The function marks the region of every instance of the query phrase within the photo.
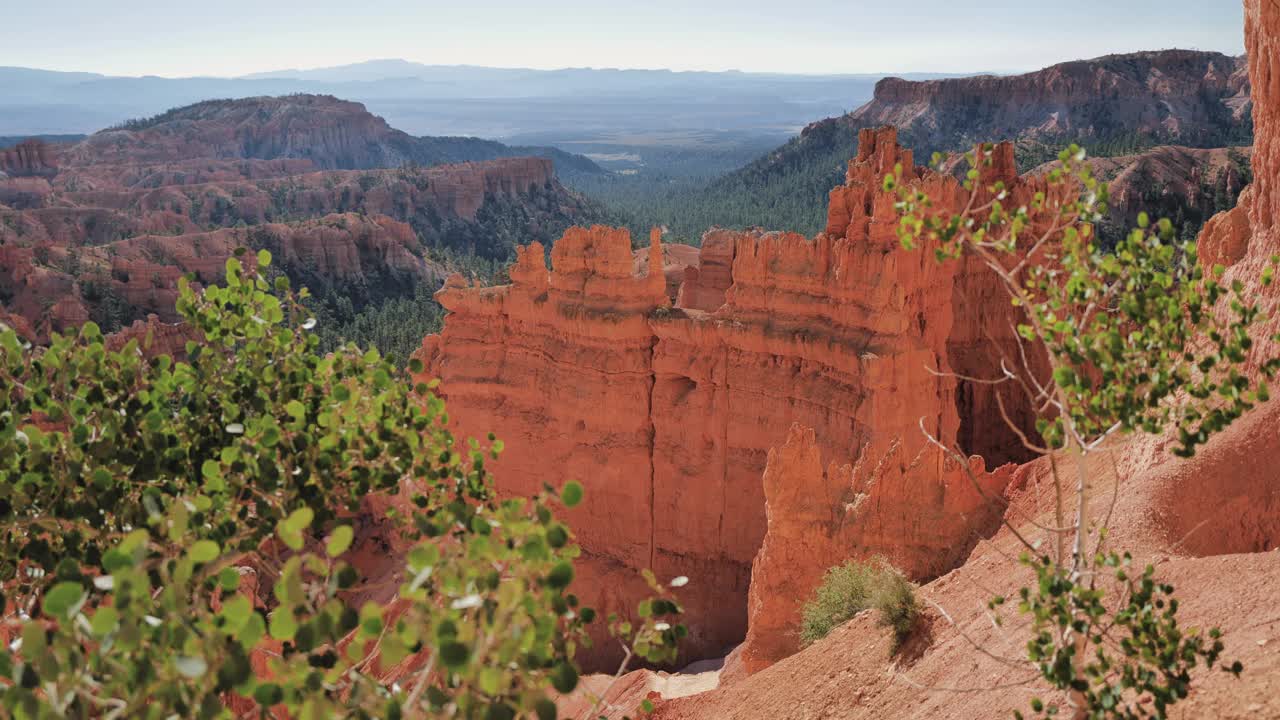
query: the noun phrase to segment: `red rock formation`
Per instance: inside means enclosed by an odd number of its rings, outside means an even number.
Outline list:
[[[1254,155],[1253,159],[1256,190],[1256,201],[1252,209],[1254,223],[1260,227],[1274,228],[1280,216],[1280,115],[1280,26],[1280,8],[1268,0],[1246,0],[1246,48],[1250,62],[1250,76],[1253,80],[1253,114],[1255,130]]]
[[[339,283],[358,309],[366,298],[410,290],[409,280],[435,281],[440,274],[421,259],[430,247],[505,259],[510,250],[505,236],[495,239],[494,225],[514,219],[520,234],[549,242],[568,222],[594,214],[593,205],[558,184],[550,158],[504,156],[512,150],[496,143],[464,138],[414,138],[395,130],[357,104],[325,96],[300,96],[204,102],[96,134],[75,145],[54,147],[32,140],[0,154],[0,295],[0,302],[24,317],[43,334],[108,314],[117,322],[153,312],[170,321],[176,277],[189,270],[206,279],[219,278],[229,243],[277,250],[294,279],[314,286]],[[301,220],[358,214],[362,219],[299,225]],[[455,156],[499,159],[446,165],[437,163]],[[120,308],[111,294],[120,295],[128,307]],[[487,202],[494,211],[480,215]]]
[[[964,561],[979,534],[990,534],[1003,509],[997,501],[1012,478],[1015,466],[1009,464],[989,474],[981,457],[971,456],[967,470],[935,447],[926,447],[914,456],[907,454],[901,441],[894,441],[883,456],[863,451],[854,466],[831,463],[824,473],[813,430],[792,426],[785,444],[771,452],[763,477],[769,530],[754,561],[749,596],[749,629],[739,657],[748,673],[756,672],[799,650],[797,634],[801,607],[821,581],[827,568],[848,559],[880,556],[913,577],[934,577]]]
[[[168,170],[124,178],[137,184],[112,184],[113,173],[123,169],[113,165],[69,169],[60,174],[52,189],[31,187],[31,179],[11,179],[0,183],[0,198],[25,191],[39,197],[37,214],[0,211],[6,222],[0,224],[0,241],[30,244],[44,238],[60,244],[98,244],[134,234],[192,232],[202,228],[271,222],[281,219],[345,212],[385,215],[406,222],[432,213],[439,220],[453,219],[472,220],[487,198],[517,199],[532,190],[556,183],[551,161],[544,158],[508,158],[490,161],[414,169],[288,173],[291,164],[243,161],[234,165],[246,178],[210,179],[232,174],[231,164],[178,173]]]
[[[1250,239],[1253,233],[1250,221],[1250,209],[1255,206],[1254,196],[1255,186],[1250,186],[1240,196],[1237,206],[1210,219],[1206,225],[1198,242],[1198,250],[1201,258],[1206,267],[1212,267],[1216,265],[1231,266],[1243,258],[1247,250]]]
[[[724,304],[726,292],[732,283],[732,268],[737,232],[712,229],[703,236],[698,262],[690,265],[684,272],[677,302],[680,307],[714,313]]]
[[[20,316],[11,314],[2,308],[0,308],[0,324],[6,328],[14,330],[20,338],[28,342],[32,342],[36,340],[36,336],[35,332],[26,319]]]
[[[10,148],[0,150],[0,174],[16,177],[29,176],[54,176],[57,172],[57,165],[52,147],[40,140],[30,139]]]
[[[187,323],[165,323],[160,321],[157,315],[151,314],[144,320],[137,320],[130,326],[108,336],[106,345],[109,349],[119,351],[131,341],[136,341],[141,352],[148,357],[164,355],[177,359],[186,358],[186,342],[197,341],[201,339],[196,331]]]
[[[1196,555],[1255,552],[1280,546],[1280,499],[1276,492],[1274,461],[1280,457],[1280,436],[1274,431],[1280,420],[1280,404],[1272,400],[1243,418],[1203,448],[1194,458],[1133,471],[1151,495],[1152,514],[1168,541],[1184,553]],[[1280,248],[1280,6],[1269,0],[1245,0],[1246,43],[1254,86],[1255,147],[1253,156],[1254,184],[1242,194],[1237,207],[1214,218],[1204,229],[1199,242],[1203,263],[1227,266],[1226,283],[1241,281],[1247,297],[1258,300],[1268,316],[1250,335],[1256,340],[1249,361],[1254,369],[1268,358],[1280,355],[1276,334],[1280,329],[1280,287],[1263,285],[1258,281]]]
[[[41,337],[78,326],[92,317],[90,310],[105,293],[113,293],[134,309],[157,315],[163,322],[175,322],[178,279],[191,272],[199,283],[220,281],[226,261],[239,246],[271,249],[281,267],[334,279],[362,280],[377,275],[398,275],[415,281],[438,282],[443,273],[436,264],[420,259],[418,240],[409,226],[382,216],[335,214],[315,220],[286,224],[266,224],[250,228],[235,228],[173,236],[145,235],[94,246],[70,247],[46,240],[30,246],[0,244],[0,288],[7,294],[6,305],[37,328]]]
[[[287,173],[312,169],[309,161],[199,161],[157,166],[88,165],[65,168],[51,185],[41,177],[0,179],[0,201],[8,200],[14,207],[0,207],[0,280],[0,299],[44,333],[71,327],[89,318],[92,300],[82,300],[83,281],[110,286],[138,311],[172,321],[177,276],[191,271],[208,281],[221,276],[222,264],[237,244],[278,251],[286,267],[335,280],[365,286],[369,277],[397,274],[435,282],[442,274],[418,257],[450,229],[474,220],[479,208],[490,199],[526,203],[529,193],[549,186],[566,204],[556,211],[574,214],[577,200],[557,184],[550,159],[509,158],[492,161],[416,169]],[[280,218],[327,217],[326,221],[275,223]],[[207,227],[253,225],[209,231]]]
[[[697,272],[700,253],[699,248],[681,244],[664,244],[662,248],[663,272],[668,296],[675,301],[688,272]],[[633,275],[642,276],[648,274],[650,255],[648,248],[640,248],[633,252]],[[651,232],[650,245],[661,240],[661,231],[655,227]]]
[[[685,574],[693,579],[683,598],[691,618],[690,657],[713,654],[742,637],[747,621],[746,592],[752,564],[767,529],[761,478],[770,451],[796,422],[812,428],[819,453],[846,459],[863,450],[880,459],[893,451],[914,462],[926,446],[921,426],[944,442],[953,442],[961,426],[992,410],[990,400],[958,402],[955,379],[936,373],[983,359],[987,376],[999,361],[976,356],[972,340],[982,335],[1009,336],[1009,305],[975,308],[965,292],[990,289],[991,279],[974,268],[936,262],[930,251],[906,252],[896,238],[895,197],[884,192],[882,178],[898,164],[943,206],[958,196],[956,180],[913,167],[891,130],[864,132],[845,185],[833,191],[827,232],[812,240],[791,233],[709,232],[697,268],[688,267],[673,309],[663,276],[654,271],[661,243],[653,242],[647,275],[633,275],[627,233],[600,228],[570,232],[556,244],[549,273],[539,245],[521,252],[507,287],[469,288],[458,278],[437,295],[449,313],[442,335],[424,340],[425,374],[438,377],[463,436],[495,432],[509,448],[494,469],[502,492],[525,493],[575,477],[587,483],[587,503],[570,515],[588,558],[578,591],[607,611],[627,612],[635,597],[623,577],[649,566],[662,578]],[[926,533],[902,560],[918,577],[937,573],[966,550],[985,517]],[[1007,179],[1018,198],[1040,186],[1015,182],[1011,147],[998,150],[987,179]],[[920,459],[905,476],[925,487],[949,487],[936,463]],[[888,553],[896,546],[890,534],[863,534],[866,551]],[[815,555],[815,567],[825,569],[834,559]]]

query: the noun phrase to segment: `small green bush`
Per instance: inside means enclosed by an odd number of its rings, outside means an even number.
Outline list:
[[[901,643],[913,630],[919,615],[914,586],[899,572],[882,559],[868,561],[850,561],[830,569],[812,599],[803,606],[800,636],[802,646],[807,646],[825,637],[833,629],[846,622],[865,609],[873,608],[879,611],[879,625],[894,630],[896,643]]]

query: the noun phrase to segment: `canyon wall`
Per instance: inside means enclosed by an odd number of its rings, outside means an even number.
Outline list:
[[[1151,489],[1152,514],[1167,540],[1185,553],[1196,556],[1267,551],[1280,544],[1280,503],[1273,460],[1280,457],[1280,404],[1273,400],[1259,406],[1204,447],[1195,457],[1146,470],[1138,476]],[[1254,181],[1233,210],[1216,216],[1205,228],[1199,240],[1203,263],[1227,266],[1224,283],[1242,282],[1246,297],[1259,302],[1265,317],[1249,334],[1255,340],[1248,361],[1255,374],[1260,365],[1280,353],[1280,287],[1258,282],[1280,249],[1280,4],[1267,0],[1245,0],[1246,43],[1255,98],[1253,113],[1256,136],[1253,158]]]
[[[40,339],[93,319],[110,331],[151,314],[173,322],[178,278],[189,271],[203,284],[220,279],[224,262],[238,246],[272,249],[294,281],[317,290],[336,287],[357,309],[388,294],[410,294],[418,282],[437,287],[444,274],[427,255],[433,247],[506,257],[511,248],[492,228],[548,239],[575,219],[590,215],[588,203],[559,185],[550,158],[524,157],[426,167],[321,171],[316,157],[242,158],[223,145],[261,136],[295,144],[311,137],[306,127],[285,122],[304,110],[316,112],[307,122],[339,138],[386,125],[354,103],[313,98],[292,100],[201,104],[192,116],[134,130],[102,133],[74,146],[49,146],[34,140],[0,154],[0,261],[0,305],[24,318]],[[289,154],[273,145],[260,154]],[[321,143],[315,151],[338,151]],[[264,105],[265,119],[252,108]]]
[[[519,494],[578,478],[589,489],[583,506],[568,513],[586,554],[577,591],[598,608],[628,614],[637,597],[636,570],[650,566],[663,579],[684,574],[692,578],[683,595],[691,632],[684,658],[715,655],[745,636],[752,565],[767,530],[765,472],[771,453],[799,423],[815,453],[842,461],[894,458],[902,467],[856,518],[857,533],[844,531],[845,504],[869,490],[851,485],[834,491],[823,511],[831,518],[831,542],[848,554],[891,554],[916,578],[946,571],[994,522],[986,513],[967,513],[972,497],[954,491],[939,454],[930,455],[923,430],[949,445],[967,428],[999,425],[987,387],[959,389],[950,369],[990,378],[999,366],[998,354],[978,355],[976,337],[1010,342],[1011,307],[992,301],[993,276],[977,267],[936,261],[930,247],[907,252],[896,239],[896,196],[883,190],[883,176],[902,164],[906,182],[925,190],[944,208],[960,195],[956,180],[915,166],[891,129],[864,131],[844,184],[832,192],[827,231],[812,239],[788,233],[714,231],[705,237],[697,265],[686,267],[673,306],[659,238],[652,240],[645,272],[634,274],[628,233],[601,227],[572,230],[553,246],[549,271],[540,245],[522,250],[505,287],[469,287],[459,278],[450,279],[437,297],[449,312],[442,333],[423,341],[424,376],[437,377],[461,435],[502,437],[508,451],[493,467],[500,491]],[[985,183],[1007,179],[1015,196],[1024,199],[1042,185],[1017,179],[1010,146],[1000,146],[983,169]],[[805,579],[782,579],[777,592],[803,596]],[[905,545],[897,533],[912,528],[913,540]]]
[[[1192,50],[1161,50],[1067,62],[1027,74],[913,81],[890,77],[877,82],[873,100],[852,114],[851,119],[860,125],[891,124],[913,134],[913,141],[929,147],[953,149],[955,140],[962,136],[995,139],[1105,138],[1120,131],[1201,147],[1222,145],[1225,140],[1246,139],[1250,84],[1244,58]]]

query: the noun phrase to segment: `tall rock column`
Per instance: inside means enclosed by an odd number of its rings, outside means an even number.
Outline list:
[[[1280,4],[1273,0],[1244,0],[1246,47],[1249,63],[1249,76],[1252,89],[1255,147],[1252,160],[1255,178],[1255,200],[1253,206],[1253,222],[1261,228],[1273,228],[1280,213]]]

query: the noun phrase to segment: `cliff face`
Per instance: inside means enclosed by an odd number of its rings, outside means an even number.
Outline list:
[[[1014,477],[1017,467],[1011,464],[989,473],[982,458],[973,455],[965,468],[933,446],[911,455],[906,443],[896,439],[882,455],[864,450],[853,465],[832,463],[824,470],[813,430],[794,425],[781,447],[770,450],[763,477],[768,531],[753,563],[749,597],[749,627],[739,655],[746,673],[754,673],[800,650],[796,636],[801,608],[821,582],[826,570],[848,558],[878,555],[915,578],[933,577],[964,562],[974,542],[966,533],[988,533],[1000,519],[1001,504],[992,500],[1001,496]]]
[[[573,478],[587,484],[587,501],[570,515],[587,555],[579,591],[606,611],[629,613],[636,596],[627,574],[651,566],[661,578],[685,574],[693,580],[683,595],[691,621],[690,654],[711,655],[742,638],[747,626],[747,589],[766,528],[766,490],[760,483],[771,453],[797,424],[807,428],[815,454],[872,466],[891,456],[903,467],[888,480],[815,493],[830,524],[827,548],[866,554],[892,554],[918,578],[946,571],[991,524],[982,514],[955,515],[967,506],[941,472],[940,458],[928,456],[922,428],[943,442],[953,443],[965,427],[994,427],[991,398],[941,373],[986,363],[976,375],[989,376],[999,359],[976,356],[973,338],[1009,333],[1010,310],[989,306],[990,279],[974,268],[936,262],[930,250],[903,251],[895,235],[894,196],[883,191],[883,175],[901,162],[909,178],[945,205],[958,197],[955,180],[916,167],[888,129],[863,132],[845,184],[833,191],[827,231],[811,240],[795,234],[717,231],[705,237],[697,266],[686,267],[672,308],[666,275],[657,271],[664,250],[655,236],[644,274],[634,274],[627,232],[601,228],[569,231],[554,247],[550,271],[537,244],[521,252],[506,286],[473,289],[455,277],[437,296],[449,313],[442,334],[424,340],[425,376],[438,377],[461,434],[497,433],[508,449],[494,470],[502,492],[525,493]],[[1019,198],[1038,186],[1016,180],[1010,147],[999,149],[988,172],[1008,178]],[[861,492],[874,499],[852,516],[863,529],[847,535],[844,506]],[[782,583],[791,597],[804,595],[809,574]],[[810,554],[804,573],[832,564],[829,554]],[[913,499],[927,497],[936,515],[917,513]],[[911,526],[915,540],[904,548],[898,533]],[[827,482],[820,473],[804,475],[817,486]],[[765,564],[786,562],[782,552]],[[888,494],[868,491],[877,482]]]
[[[962,138],[1018,139],[1101,138],[1121,131],[1198,146],[1222,144],[1223,140],[1247,138],[1248,81],[1243,72],[1245,60],[1210,52],[1169,50],[1110,56],[1060,64],[1036,72],[1013,76],[993,76],[923,81],[888,78],[878,82],[873,100],[852,114],[849,120],[860,125],[892,124],[911,134],[915,142],[934,148],[951,148]]]
[[[1256,191],[1254,208],[1256,224],[1268,228],[1273,228],[1280,213],[1280,107],[1280,10],[1275,3],[1255,0],[1247,0],[1245,4],[1246,12],[1246,27],[1252,29],[1246,33],[1246,48],[1250,61],[1250,73],[1256,80],[1254,119],[1256,134],[1254,159]]]
[[[1118,445],[1104,483],[1119,490],[1115,504],[1094,507],[1094,519],[1110,519],[1109,546],[1132,552],[1138,565],[1152,563],[1160,580],[1177,587],[1180,623],[1190,627],[1221,627],[1229,653],[1246,667],[1239,677],[1217,672],[1195,673],[1190,695],[1173,710],[1176,718],[1280,717],[1276,688],[1280,658],[1274,651],[1274,597],[1280,585],[1280,505],[1273,466],[1280,455],[1280,403],[1272,400],[1256,407],[1185,461],[1171,457],[1172,437],[1136,436]],[[921,588],[920,595],[948,613],[945,619],[931,613],[906,654],[892,651],[890,634],[874,627],[875,617],[860,616],[810,648],[763,671],[712,692],[658,704],[655,717],[676,720],[710,717],[793,718],[829,715],[850,718],[988,718],[1025,710],[1030,693],[1046,698],[1044,683],[1023,681],[1007,659],[1022,656],[1029,636],[1025,628],[993,624],[985,605],[993,595],[1014,596],[1028,581],[1026,570],[1009,559],[1022,549],[1011,532],[1002,530],[970,555],[962,566]],[[1280,188],[1276,183],[1280,158],[1280,5],[1270,0],[1245,0],[1246,38],[1255,90],[1255,180],[1234,210],[1214,217],[1200,236],[1204,262],[1227,265],[1226,282],[1241,281],[1249,298],[1258,299],[1269,316],[1254,333],[1253,366],[1280,350],[1274,334],[1280,327],[1280,289],[1258,282],[1280,245]],[[770,523],[765,549],[779,536],[794,558],[802,558],[828,541],[820,508],[813,510],[814,494],[798,492],[797,487],[842,488],[861,484],[858,468],[829,467],[824,474],[811,437],[798,429],[771,457],[765,477]],[[1049,537],[1041,528],[1051,524],[1045,462],[1019,466],[1006,489],[1008,523],[1034,542]],[[787,587],[761,572],[760,596],[775,597]],[[768,651],[782,625],[772,625],[758,646]],[[775,521],[773,497],[793,509]],[[756,613],[743,658],[749,664]],[[936,692],[933,688],[962,688],[966,692]],[[753,604],[758,594],[753,576]]]
[[[101,245],[71,246],[49,243],[24,246],[13,244],[0,245],[0,287],[5,293],[5,306],[41,329],[41,335],[69,330],[91,319],[107,327],[152,313],[165,323],[178,320],[174,309],[180,277],[191,272],[198,283],[220,282],[226,261],[239,246],[271,249],[285,272],[357,287],[375,279],[411,285],[417,282],[438,283],[445,275],[438,265],[425,261],[415,254],[420,248],[410,226],[384,217],[337,213],[316,220],[176,235],[142,235]]]
[[[1176,146],[1161,146],[1140,153],[1111,157],[1094,157],[1088,160],[1095,176],[1110,185],[1109,226],[1102,228],[1103,236],[1121,234],[1134,227],[1138,212],[1146,212],[1152,217],[1169,217],[1185,237],[1193,237],[1204,224],[1217,213],[1235,207],[1239,196],[1254,175],[1250,167],[1251,146],[1207,149]],[[1056,161],[1032,169],[1031,174],[1042,175],[1061,164]]]
[[[0,174],[16,177],[31,176],[50,176],[56,173],[57,169],[54,150],[41,140],[34,139],[20,143],[12,148],[0,149]]]

